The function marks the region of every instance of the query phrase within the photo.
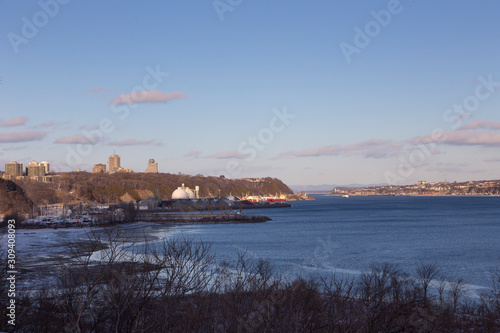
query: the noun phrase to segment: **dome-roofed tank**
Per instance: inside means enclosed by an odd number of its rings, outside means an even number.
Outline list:
[[[172,199],[189,199],[189,195],[188,194],[182,187],[178,187],[172,194]]]
[[[188,187],[186,189],[185,187],[185,192],[186,192],[190,200],[191,199],[195,199],[196,197],[194,191],[192,190]]]

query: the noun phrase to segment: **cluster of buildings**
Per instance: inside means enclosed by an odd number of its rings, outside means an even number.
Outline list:
[[[38,162],[34,161],[30,162],[26,168],[23,168],[23,164],[16,161],[13,161],[5,164],[5,172],[2,178],[11,180],[28,178],[32,180],[44,182],[50,182],[53,180],[53,176],[50,173],[50,165],[47,161]]]
[[[376,186],[355,188],[339,187],[334,189],[332,195],[380,195],[403,196],[438,196],[442,195],[455,196],[484,195],[488,196],[492,195],[496,196],[500,195],[500,180],[489,180],[487,181],[481,181],[451,182],[446,181],[442,182],[437,182],[419,181],[415,184],[409,185],[398,185]]]
[[[199,186],[195,186],[195,190],[194,191],[188,187],[186,187],[183,183],[182,186],[177,188],[172,194],[172,199],[175,200],[197,199],[199,199],[200,198],[199,193]]]
[[[126,172],[130,172],[128,173],[134,172],[129,168],[121,168],[121,159],[119,155],[113,154],[108,159],[107,165],[101,163],[95,164],[92,170],[92,173],[105,173]],[[149,159],[148,166],[144,173],[158,173],[158,163],[156,163],[154,159]]]
[[[46,161],[39,162],[33,161],[31,162],[24,168],[22,163],[18,163],[16,160],[5,164],[5,172],[3,173],[2,178],[10,180],[21,179],[29,179],[42,182],[49,182],[53,181],[53,176],[50,169],[50,163]],[[121,160],[119,155],[114,154],[109,157],[107,164],[95,164],[92,170],[92,173],[97,173],[134,172],[129,168],[121,168]],[[153,159],[149,159],[145,173],[158,173],[158,163]],[[80,169],[76,170],[80,172]]]

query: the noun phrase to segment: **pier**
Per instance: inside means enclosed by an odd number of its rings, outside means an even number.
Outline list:
[[[236,213],[206,214],[193,213],[179,214],[156,212],[141,212],[136,216],[135,221],[147,222],[162,223],[185,224],[199,224],[222,223],[262,223],[271,220],[269,217],[263,216],[248,215]]]

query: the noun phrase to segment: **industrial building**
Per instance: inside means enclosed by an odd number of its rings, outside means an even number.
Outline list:
[[[182,186],[177,188],[172,194],[172,199],[177,200],[200,199],[199,198],[199,186],[195,186],[195,190],[194,191],[188,187],[185,187],[184,183]]]

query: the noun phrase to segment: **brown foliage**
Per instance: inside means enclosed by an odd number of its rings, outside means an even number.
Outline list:
[[[0,178],[0,214],[18,213],[25,214],[29,213],[32,209],[32,202],[25,193],[24,189],[20,186],[12,181],[6,180]]]
[[[18,212],[24,214],[31,212],[33,205],[38,206],[47,204],[62,203],[70,204],[81,201],[103,203],[120,203],[120,197],[128,193],[135,200],[142,200],[147,193],[156,193],[157,187],[159,191],[159,197],[163,200],[170,199],[173,191],[183,183],[192,189],[196,186],[200,186],[200,196],[207,197],[220,195],[225,196],[230,194],[239,195],[247,193],[261,195],[280,193],[288,194],[293,193],[283,182],[274,178],[265,178],[259,182],[254,182],[242,179],[228,179],[216,177],[177,175],[162,173],[155,174],[137,173],[94,174],[86,172],[71,172],[56,174],[52,183],[37,182],[28,179],[24,180],[8,181],[0,179],[0,214]]]
[[[62,262],[54,274],[58,282],[22,299],[16,329],[20,332],[163,332],[425,332],[496,331],[500,330],[499,296],[498,289],[483,297],[482,304],[459,303],[460,283],[449,290],[449,297],[442,305],[423,291],[425,281],[411,278],[396,266],[387,264],[375,265],[357,281],[335,276],[330,279],[300,278],[290,281],[278,276],[269,262],[248,257],[245,253],[239,253],[234,263],[217,263],[209,245],[184,238],[171,239],[152,245],[135,246],[115,229],[107,229],[103,232],[90,234],[88,241],[67,244],[73,261]],[[93,261],[92,256],[97,250],[100,259]],[[426,284],[427,293],[434,285]],[[494,278],[498,286],[499,276]]]
[[[276,178],[266,178],[261,182],[253,182],[241,179],[228,179],[216,177],[193,176],[162,173],[155,174],[137,173],[94,174],[81,172],[79,173],[61,173],[59,177],[55,177],[54,185],[63,191],[74,193],[75,198],[102,203],[114,203],[119,202],[119,197],[127,193],[135,199],[141,199],[141,192],[148,191],[155,193],[158,187],[160,199],[170,199],[172,192],[183,183],[193,189],[196,186],[200,186],[200,196],[213,196],[234,194],[239,196],[243,193],[256,194],[293,193],[286,185]]]

